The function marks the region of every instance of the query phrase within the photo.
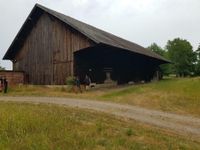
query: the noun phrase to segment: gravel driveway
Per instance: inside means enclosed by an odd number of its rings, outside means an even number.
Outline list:
[[[76,107],[80,108],[89,109],[97,111],[103,112],[130,119],[133,119],[140,122],[156,126],[162,128],[166,129],[170,129],[172,131],[179,133],[179,134],[188,136],[192,138],[196,138],[200,139],[200,118],[195,118],[191,116],[186,116],[169,113],[155,110],[152,110],[135,106],[106,102],[87,100],[74,99],[68,98],[46,97],[0,97],[0,101],[7,101],[35,103],[47,103],[63,105],[72,107]]]

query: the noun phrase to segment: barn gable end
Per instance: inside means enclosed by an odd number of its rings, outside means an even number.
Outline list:
[[[24,71],[27,75],[30,83],[39,84],[64,84],[66,76],[72,76],[74,71],[73,70],[73,52],[93,45],[93,42],[83,35],[55,18],[44,12],[37,21],[31,31],[26,38],[22,46],[18,52],[15,56],[13,64],[13,71]]]

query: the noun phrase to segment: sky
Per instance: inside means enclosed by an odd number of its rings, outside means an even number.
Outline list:
[[[52,9],[99,28],[145,47],[150,45],[155,42],[162,47],[165,47],[167,41],[179,37],[183,39],[187,39],[192,45],[195,51],[200,43],[200,0],[0,0],[0,65],[8,69],[12,69],[12,63],[9,61],[1,60],[9,47],[20,28],[36,3],[38,3]]]

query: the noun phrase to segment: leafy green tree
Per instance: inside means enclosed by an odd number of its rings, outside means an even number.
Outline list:
[[[200,60],[200,43],[199,46],[197,50],[196,49],[197,56],[198,58],[196,59]]]
[[[178,38],[175,39],[171,41],[169,40],[166,46],[166,48],[168,51],[169,57],[170,59],[173,63],[173,68],[174,74],[175,72],[177,76],[185,77],[183,76],[191,75],[194,70],[194,65],[196,60],[196,56],[194,51],[193,53],[193,48],[191,44],[186,40]]]
[[[195,53],[196,53],[196,59],[197,59],[195,67],[195,75],[196,75],[200,76],[200,43],[199,46]]]
[[[153,43],[147,48],[158,54],[162,56],[166,55],[165,54],[165,51],[159,46],[155,43]]]
[[[168,52],[156,44],[157,43],[153,43],[147,48],[158,54],[167,59],[169,59],[168,56]],[[163,74],[163,75],[167,75],[171,74],[171,68],[170,64],[162,64],[164,65],[160,65],[160,68]]]

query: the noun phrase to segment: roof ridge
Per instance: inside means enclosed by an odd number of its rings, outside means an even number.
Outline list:
[[[48,8],[37,3],[38,4],[34,5],[40,8],[50,14],[62,21],[73,27],[73,28],[77,30],[92,40],[97,43],[99,43],[99,41],[98,41],[92,37],[90,37],[87,33],[83,32],[85,33],[82,33],[79,28],[78,30],[76,26],[75,28],[70,22],[65,19],[61,19],[60,17],[56,15],[56,14],[63,15],[64,16],[77,21],[83,23],[92,27],[91,25],[85,23],[71,17],[64,14]],[[55,12],[53,13],[51,12]],[[56,13],[55,15],[54,13],[55,13]]]

